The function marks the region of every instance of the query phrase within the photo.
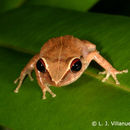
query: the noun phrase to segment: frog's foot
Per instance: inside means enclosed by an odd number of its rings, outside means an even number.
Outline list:
[[[19,90],[26,75],[25,74],[22,74],[14,81],[15,85],[18,82],[18,84],[15,90],[14,90],[15,93],[18,93]],[[19,81],[19,82],[18,82]]]
[[[49,87],[46,86],[46,87],[42,89],[43,94],[42,98],[43,100],[46,99],[46,93],[47,91],[53,96],[51,97],[56,97],[56,94],[55,94],[51,91]]]
[[[107,71],[99,72],[99,74],[106,74],[106,77],[102,79],[102,82],[104,82],[108,79],[110,75],[112,76],[116,83],[116,84],[120,84],[120,83],[117,78],[116,76],[117,74],[128,73],[128,70],[116,71],[118,70],[112,69],[111,71]]]
[[[14,91],[16,93],[20,92],[19,91],[19,87],[20,88],[23,81],[23,78],[22,80],[19,76],[14,82],[15,84],[19,81],[18,85]]]
[[[14,91],[16,93],[18,93],[19,89],[21,85],[22,84],[19,84],[18,85]],[[16,83],[20,80],[20,77],[18,77],[14,82],[14,84],[18,84]]]
[[[19,91],[20,90],[16,89],[15,88],[14,93],[18,93]]]

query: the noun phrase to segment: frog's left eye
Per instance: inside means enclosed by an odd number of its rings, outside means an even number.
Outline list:
[[[43,60],[41,59],[39,59],[36,64],[37,69],[41,72],[45,72],[46,71],[45,66],[45,64]]]
[[[81,70],[82,66],[82,64],[80,60],[80,59],[77,58],[73,60],[70,67],[71,67],[71,71],[73,72],[77,72]]]

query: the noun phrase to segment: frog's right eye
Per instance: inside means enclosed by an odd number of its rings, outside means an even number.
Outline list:
[[[39,59],[36,64],[36,66],[39,71],[44,73],[46,71],[45,66],[45,64],[43,60],[41,59]]]
[[[80,59],[77,58],[73,60],[70,67],[72,72],[76,72],[80,71],[82,67],[82,63],[81,63]]]

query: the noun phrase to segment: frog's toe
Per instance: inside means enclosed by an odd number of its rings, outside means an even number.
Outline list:
[[[42,95],[42,99],[45,100],[46,98],[45,94],[43,97]]]
[[[52,97],[54,97],[52,98],[56,97],[56,94],[53,93]]]
[[[19,76],[15,81],[14,79],[14,84],[16,84],[20,78]]]
[[[105,82],[106,80],[106,78],[104,78],[103,77],[102,82]]]
[[[100,72],[97,74],[106,74],[106,71],[102,71],[104,72]]]
[[[113,73],[111,74],[117,85],[121,84],[120,83],[117,78],[115,73]]]
[[[117,76],[116,78],[117,74],[128,73],[128,69],[120,71],[116,70],[112,71],[111,74],[117,85],[121,84],[120,83],[117,78]]]
[[[107,72],[106,77],[102,79],[102,82],[104,82],[109,78],[110,74],[111,73]],[[105,73],[106,73],[106,72],[105,71]]]
[[[18,93],[19,92],[16,88],[14,91],[14,93]]]
[[[120,71],[115,72],[117,73],[116,74],[128,73],[128,69]]]

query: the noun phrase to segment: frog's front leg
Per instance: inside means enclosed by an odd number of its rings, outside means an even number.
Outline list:
[[[37,80],[39,85],[41,89],[43,94],[42,99],[46,99],[46,94],[47,90],[52,96],[53,97],[55,97],[57,95],[53,93],[49,87],[45,82],[43,78],[42,77],[42,72],[38,71],[35,65],[35,71]]]
[[[32,70],[34,69],[34,65],[35,65],[39,57],[39,54],[36,54],[28,63],[21,72],[19,77],[14,81],[15,84],[19,81],[18,85],[14,91],[16,93],[18,93],[19,89],[21,86],[24,79],[27,74],[32,82],[33,80],[33,79],[31,75]]]
[[[124,70],[120,71],[116,70],[109,62],[100,55],[98,51],[95,50],[95,51],[89,53],[86,59],[88,64],[89,62],[90,64],[91,60],[95,60],[98,64],[104,68],[106,70],[103,72],[98,73],[101,74],[106,74],[106,77],[101,81],[104,82],[108,79],[110,75],[112,76],[116,83],[116,84],[120,84],[116,76],[118,74],[127,73],[128,71],[129,70]]]

